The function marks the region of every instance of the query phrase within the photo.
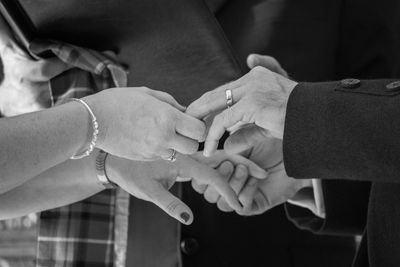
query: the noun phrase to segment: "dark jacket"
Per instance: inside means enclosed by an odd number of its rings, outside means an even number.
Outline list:
[[[241,63],[244,69],[247,55],[254,52],[271,55],[277,58],[292,77],[299,80],[318,81],[354,75],[373,78],[382,75],[391,75],[394,65],[392,60],[393,50],[390,40],[392,25],[385,10],[376,14],[377,7],[381,8],[382,1],[371,1],[369,6],[361,1],[339,1],[335,0],[317,1],[285,1],[247,0],[245,1],[229,1],[217,7],[217,18]],[[144,242],[149,249],[152,245],[150,236],[154,236],[158,228],[166,229],[166,224],[170,230],[167,237],[157,238],[161,242],[156,252],[162,254],[163,260],[151,258],[154,253],[151,249],[133,255],[137,264],[146,263],[142,266],[163,266],[167,262],[183,262],[183,266],[275,266],[350,266],[355,249],[353,237],[317,236],[294,228],[287,220],[284,208],[280,206],[262,215],[254,217],[244,217],[220,212],[214,205],[209,204],[188,185],[184,185],[181,192],[184,200],[194,210],[195,218],[192,226],[182,226],[175,223],[149,204],[141,203],[146,206],[146,212],[142,212],[143,206],[134,201],[132,209],[142,214],[153,214],[147,218],[160,221],[150,225],[146,219],[136,224],[133,235],[142,237],[136,244],[131,244],[130,251],[140,250]],[[394,1],[385,1],[389,10]],[[373,25],[365,30],[364,25],[371,21]],[[343,235],[354,235],[353,231],[339,233]],[[351,195],[352,186],[346,186],[346,191]],[[345,186],[336,181],[338,190]],[[364,60],[358,60],[362,54]],[[367,41],[370,45],[364,46]],[[339,234],[333,231],[329,233]]]
[[[202,26],[204,21],[197,17],[190,21],[188,13],[181,9],[182,1],[102,1],[36,1],[22,0],[39,28],[45,36],[101,50],[116,50],[130,67],[129,85],[144,85],[157,89],[164,89],[184,104],[188,104],[217,83],[226,82],[227,77],[235,78],[238,73],[229,68],[237,55],[243,67],[247,53],[256,52],[275,56],[295,79],[316,81],[336,78],[340,70],[347,75],[372,76],[390,72],[389,50],[372,47],[369,51],[370,55],[361,62],[353,59],[366,42],[371,43],[386,44],[387,33],[379,30],[388,23],[375,9],[376,5],[367,6],[362,1],[312,0],[297,1],[287,0],[238,0],[218,1],[216,16],[234,50],[230,59],[224,59],[226,69],[218,65],[215,69],[211,55],[227,54],[228,48],[217,41],[207,55],[208,62],[185,46],[195,40],[188,30],[196,20]],[[173,190],[194,210],[195,222],[191,227],[183,226],[165,214],[155,205],[131,198],[130,242],[128,242],[128,266],[157,267],[179,266],[182,262],[184,267],[207,266],[271,266],[275,267],[310,266],[349,266],[354,250],[353,238],[315,236],[309,232],[297,230],[287,219],[282,206],[262,215],[250,218],[219,212],[186,184]],[[199,26],[196,30],[204,32],[213,40],[225,38],[223,32]],[[366,20],[372,20],[376,26],[365,29],[361,23]],[[347,40],[347,36],[352,34],[348,27],[354,28],[354,39]],[[354,44],[350,51],[345,50],[348,46],[347,42]],[[118,21],[111,15],[117,11]],[[355,5],[343,6],[349,1]],[[381,38],[375,39],[371,37],[378,34]],[[173,40],[184,40],[180,44]],[[173,44],[166,48],[164,43]],[[215,18],[205,20],[215,22]],[[151,10],[143,14],[144,9]],[[186,22],[177,25],[180,20]],[[396,0],[385,0],[390,3]],[[359,9],[368,10],[362,13]],[[162,26],[157,20],[163,21]]]
[[[284,156],[287,173],[295,178],[316,177],[323,179],[327,215],[326,220],[319,219],[292,206],[288,207],[289,213],[296,223],[303,228],[308,228],[318,232],[328,231],[333,232],[363,232],[363,240],[354,266],[400,266],[400,255],[398,251],[400,244],[400,209],[398,205],[400,198],[400,145],[398,138],[400,127],[400,119],[397,115],[400,111],[400,83],[392,80],[371,80],[358,83],[351,88],[346,88],[346,82],[310,83],[299,84],[291,94],[288,105],[284,139]],[[349,188],[343,187],[348,192],[339,190],[333,180],[339,178],[350,181],[367,181],[362,186]]]

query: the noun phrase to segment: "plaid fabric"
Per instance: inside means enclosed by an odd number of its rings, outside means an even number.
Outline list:
[[[104,191],[83,201],[67,206],[43,212],[40,217],[38,237],[37,266],[43,267],[94,266],[98,267],[105,266],[109,267],[114,266],[121,267],[125,265],[129,204],[129,195],[120,189]],[[34,53],[50,50],[60,59],[74,68],[50,81],[52,104],[56,105],[67,102],[69,98],[80,98],[98,91],[115,86],[122,87],[127,85],[127,73],[120,65],[115,62],[111,53],[100,53],[95,51],[57,42],[48,42],[44,43],[35,43],[31,48]]]

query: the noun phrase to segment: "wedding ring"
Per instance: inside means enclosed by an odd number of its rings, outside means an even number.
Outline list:
[[[225,92],[226,96],[226,103],[228,108],[232,108],[231,107],[233,104],[233,100],[232,91],[231,89],[227,89]]]
[[[175,149],[171,149],[172,151],[171,155],[167,158],[165,160],[172,162],[175,162],[177,157],[177,151]]]

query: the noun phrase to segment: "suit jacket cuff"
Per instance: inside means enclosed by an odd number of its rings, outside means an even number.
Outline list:
[[[321,180],[317,179],[311,179],[309,184],[306,188],[302,188],[292,199],[288,200],[289,203],[301,207],[306,208],[313,212],[317,216],[323,219],[326,217],[325,211],[325,207],[323,193],[321,182]]]

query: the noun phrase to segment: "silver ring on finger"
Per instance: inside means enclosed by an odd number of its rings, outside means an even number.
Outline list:
[[[177,158],[177,151],[175,149],[171,149],[171,155],[168,157],[164,159],[171,162],[175,162]]]
[[[232,91],[231,89],[227,89],[226,91],[225,89],[226,102],[227,108],[231,108],[234,103],[233,102],[233,96]]]

